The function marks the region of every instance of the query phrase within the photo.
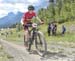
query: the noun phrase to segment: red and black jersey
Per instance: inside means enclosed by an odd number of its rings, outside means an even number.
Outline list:
[[[24,20],[22,21],[25,23],[31,22],[31,20],[34,16],[36,16],[36,13],[35,12],[29,13],[31,12],[26,12],[23,17]],[[26,20],[29,19],[30,19],[30,20]]]

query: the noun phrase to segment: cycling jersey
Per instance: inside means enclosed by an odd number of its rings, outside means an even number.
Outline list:
[[[24,24],[26,24],[32,21],[31,20],[34,16],[36,16],[36,13],[35,12],[29,13],[31,12],[26,12],[23,17],[24,20],[23,21]],[[29,20],[27,19],[31,19]]]

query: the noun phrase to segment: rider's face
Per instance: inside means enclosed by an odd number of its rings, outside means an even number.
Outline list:
[[[30,13],[33,13],[34,10],[29,10]]]

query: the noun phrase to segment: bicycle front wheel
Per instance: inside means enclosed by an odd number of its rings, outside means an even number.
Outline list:
[[[35,45],[37,53],[41,56],[44,56],[46,54],[47,50],[47,44],[44,36],[42,32],[38,31],[36,35],[37,36],[34,36]]]

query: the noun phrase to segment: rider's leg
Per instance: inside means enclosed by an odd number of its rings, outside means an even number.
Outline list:
[[[25,47],[28,48],[28,44],[29,36],[28,30],[25,30],[24,34],[25,38]]]
[[[29,30],[25,30],[25,39],[26,43],[25,41],[26,44],[25,44],[27,48],[27,49],[30,53],[31,47],[33,42],[31,36],[29,32]]]
[[[28,51],[32,50],[31,49],[32,43],[31,31],[29,31],[29,41],[28,39],[29,43],[28,43],[29,45],[28,48],[29,46]]]
[[[31,37],[31,31],[29,31],[29,26],[24,26],[25,33],[24,31],[25,35],[24,33],[25,37],[24,40],[25,38],[25,47],[26,45],[29,52],[31,49],[32,42]]]
[[[31,49],[32,41],[31,40],[31,36],[29,30],[30,29],[25,29],[25,33],[24,31],[25,35],[24,33],[25,37],[25,46],[28,51],[32,50]]]
[[[28,27],[25,25],[24,28],[24,43],[25,47],[29,48],[28,47],[28,45],[29,33]]]

